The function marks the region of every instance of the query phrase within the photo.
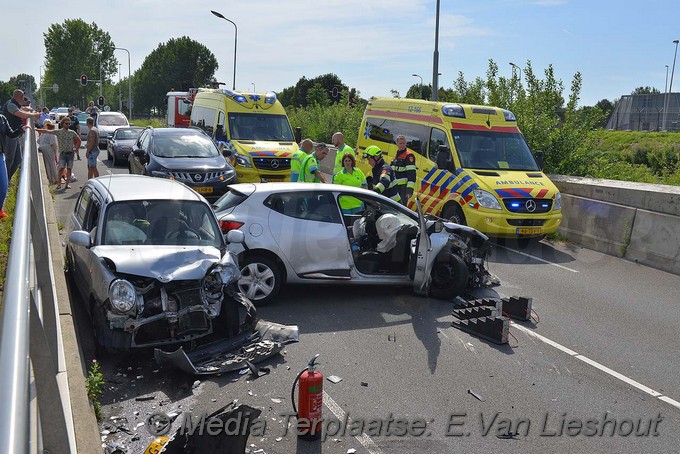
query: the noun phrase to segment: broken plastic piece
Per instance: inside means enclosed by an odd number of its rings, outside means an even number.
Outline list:
[[[149,396],[140,396],[135,398],[136,401],[145,401],[154,400],[155,398],[155,396],[151,395]]]
[[[469,388],[467,392],[480,401],[485,401],[485,399],[480,395],[476,393],[470,389]]]
[[[331,375],[327,377],[327,381],[328,380],[333,383],[336,384],[343,380],[341,379],[343,378],[333,375]]]

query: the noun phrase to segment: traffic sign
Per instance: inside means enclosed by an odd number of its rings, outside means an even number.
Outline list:
[[[52,87],[52,91],[55,93],[57,93],[59,89],[59,88],[58,84],[54,83]]]

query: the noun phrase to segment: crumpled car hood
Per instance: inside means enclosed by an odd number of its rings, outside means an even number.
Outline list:
[[[219,249],[208,246],[197,247],[193,246],[137,246],[123,247],[117,246],[99,246],[92,248],[92,252],[99,257],[112,261],[117,272],[145,277],[155,278],[162,282],[169,282],[173,280],[187,280],[202,279],[210,267],[221,259],[221,253]]]

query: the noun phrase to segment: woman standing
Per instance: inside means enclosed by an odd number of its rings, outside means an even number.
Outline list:
[[[69,128],[71,124],[71,117],[65,117],[59,122],[60,130],[36,129],[37,132],[51,134],[57,136],[59,153],[58,176],[57,174],[58,181],[56,189],[61,189],[61,178],[65,172],[66,181],[64,189],[70,189],[69,183],[70,183],[75,150],[80,149],[81,141],[79,134]]]
[[[361,170],[356,167],[356,159],[352,153],[345,153],[342,158],[343,169],[333,176],[333,183],[355,187],[367,188],[367,182],[365,176]],[[363,210],[363,203],[359,200],[353,197],[344,196],[340,198],[340,206],[344,214],[354,214]]]
[[[42,153],[47,176],[48,180],[50,184],[59,184],[57,176],[56,157],[58,154],[58,148],[57,137],[50,134],[41,134],[38,140],[39,151]],[[54,130],[54,124],[49,120],[45,120],[44,126],[48,130]]]

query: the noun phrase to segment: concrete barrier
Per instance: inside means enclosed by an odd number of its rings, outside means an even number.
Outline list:
[[[563,219],[559,232],[570,240],[591,249],[618,256],[649,266],[676,274],[680,274],[680,187],[556,175],[550,175],[551,179],[562,192],[562,201]]]

